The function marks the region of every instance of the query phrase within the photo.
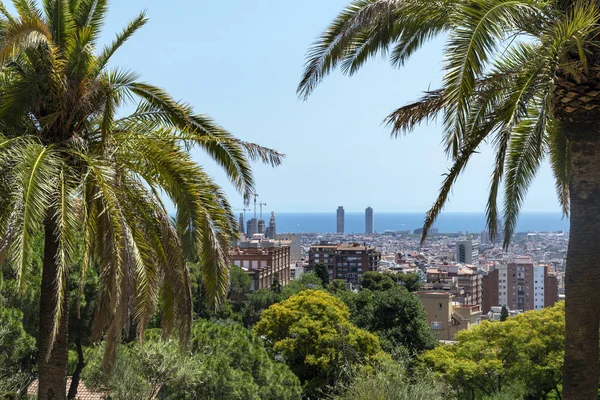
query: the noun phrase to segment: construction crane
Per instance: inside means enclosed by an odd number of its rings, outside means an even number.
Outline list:
[[[259,195],[257,194],[252,195],[254,196],[254,218],[258,217],[257,216],[256,214],[257,198]]]
[[[265,203],[261,202],[259,203],[260,209],[260,220],[262,220],[262,207],[268,205]]]

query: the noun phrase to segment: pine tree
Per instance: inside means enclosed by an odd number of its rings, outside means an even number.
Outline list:
[[[509,312],[506,306],[504,305],[503,305],[501,310],[500,321],[502,321],[502,322],[507,320],[509,316]]]

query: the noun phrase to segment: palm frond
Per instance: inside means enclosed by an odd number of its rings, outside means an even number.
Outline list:
[[[554,119],[552,119],[547,129],[548,133],[548,151],[551,165],[554,175],[556,183],[556,190],[558,199],[564,216],[569,216],[569,187],[571,160],[570,157],[570,145],[566,136],[561,128],[559,122]]]

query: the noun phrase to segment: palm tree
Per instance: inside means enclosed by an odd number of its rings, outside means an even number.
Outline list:
[[[96,339],[104,334],[107,344],[105,363],[109,369],[124,328],[132,321],[140,340],[150,317],[159,306],[165,335],[176,329],[184,342],[189,335],[192,313],[187,260],[202,263],[206,298],[214,307],[225,297],[228,284],[227,248],[237,233],[236,222],[226,196],[208,174],[193,161],[188,151],[194,146],[201,148],[224,169],[232,183],[247,200],[255,187],[249,161],[257,159],[274,166],[280,164],[280,153],[239,140],[204,115],[196,114],[188,104],[177,102],[163,90],[141,81],[136,73],[107,67],[112,55],[147,21],[142,12],[104,49],[95,50],[107,8],[107,0],[44,0],[42,8],[30,0],[13,0],[18,15],[12,16],[0,2],[0,262],[15,269],[20,285],[25,285],[32,258],[33,237],[44,234],[44,246],[40,315],[39,399],[64,399],[67,361],[68,321],[67,280],[78,237],[82,239],[84,249],[83,274],[91,267],[99,270],[99,305],[92,329]],[[176,207],[176,217],[171,221],[163,201],[166,196]],[[128,115],[119,108],[128,103],[137,107]]]
[[[558,197],[565,215],[570,214],[570,238],[566,284],[566,346],[563,385],[565,399],[596,399],[598,383],[598,333],[600,322],[600,268],[600,121],[600,62],[599,9],[596,1],[544,0],[355,0],[341,12],[310,49],[304,75],[298,89],[299,96],[306,98],[326,75],[339,66],[344,73],[353,74],[370,58],[378,53],[388,55],[393,66],[400,67],[433,37],[442,36],[447,39],[444,51],[444,77],[440,90],[426,91],[422,98],[393,112],[386,119],[395,136],[411,130],[419,123],[440,117],[443,122],[443,136],[447,153],[454,162],[445,177],[437,200],[426,215],[422,241],[443,207],[451,188],[471,157],[484,142],[493,143],[496,153],[486,211],[488,228],[492,237],[497,234],[499,222],[497,199],[503,181],[504,185],[503,214],[505,247],[510,242],[526,192],[543,159],[548,156],[555,174]]]

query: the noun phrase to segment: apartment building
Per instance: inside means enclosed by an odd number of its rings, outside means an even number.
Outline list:
[[[336,279],[340,279],[355,286],[360,285],[360,279],[365,272],[372,271],[376,271],[378,264],[381,259],[381,253],[374,247],[365,244],[351,243],[336,244],[326,243],[311,246],[309,253],[309,266],[310,268],[319,263],[323,263],[327,265],[329,270],[330,280]]]
[[[254,234],[252,239],[239,242],[237,246],[229,250],[229,256],[233,263],[246,271],[252,278],[253,282],[251,290],[266,289],[271,287],[274,277],[277,276],[282,286],[285,286],[291,278],[290,274],[291,260],[289,241],[265,239],[263,234]]]
[[[484,292],[483,313],[489,312],[492,306],[506,306],[512,309],[525,311],[530,310],[537,310],[551,306],[558,300],[558,280],[551,267],[547,265],[535,265],[530,257],[518,257],[505,264],[498,264],[492,267],[488,275],[484,276],[483,285]]]
[[[469,329],[479,324],[481,319],[481,305],[476,305],[460,304],[454,301],[452,294],[447,292],[438,292],[421,291],[417,292],[427,316],[427,322],[439,340],[453,340],[454,336],[457,332],[465,329]]]

